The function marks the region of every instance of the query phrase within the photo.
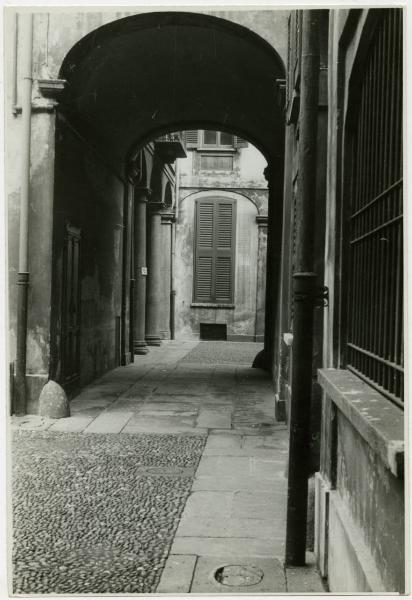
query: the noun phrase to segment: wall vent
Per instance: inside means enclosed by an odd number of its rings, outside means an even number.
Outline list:
[[[200,339],[204,340],[227,341],[227,324],[204,323],[200,323]]]

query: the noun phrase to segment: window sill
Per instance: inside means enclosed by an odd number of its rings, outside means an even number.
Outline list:
[[[217,146],[198,146],[197,151],[203,152],[207,152],[216,153],[214,152],[223,153],[233,153],[233,154],[237,152],[237,149],[233,147]]]
[[[200,308],[227,309],[234,309],[236,305],[232,304],[228,303],[229,304],[221,303],[201,303],[193,302],[195,303],[191,303],[190,307],[193,308]]]
[[[403,477],[404,467],[404,418],[403,411],[361,380],[347,370],[329,369],[320,369],[318,373],[318,382],[337,407],[369,445],[380,457],[396,477]]]

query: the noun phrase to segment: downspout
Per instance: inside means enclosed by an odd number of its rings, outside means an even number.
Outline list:
[[[296,270],[293,275],[293,332],[290,416],[290,435],[288,479],[286,550],[285,562],[289,565],[300,566],[305,564],[307,516],[308,483],[310,460],[310,432],[314,306],[316,293],[316,275],[313,271],[314,265],[314,240],[315,226],[317,114],[318,110],[319,64],[318,10],[304,10],[302,16],[302,42],[299,133],[299,184],[296,215]]]
[[[18,292],[17,305],[17,328],[15,386],[16,395],[15,410],[17,415],[26,415],[26,362],[27,340],[27,318],[29,277],[28,262],[28,233],[29,225],[28,221],[29,205],[30,181],[31,113],[32,81],[33,14],[22,12],[21,17],[22,78],[21,91],[22,121],[22,138],[21,150],[22,154],[21,173],[20,218],[19,243],[19,259],[17,279]]]

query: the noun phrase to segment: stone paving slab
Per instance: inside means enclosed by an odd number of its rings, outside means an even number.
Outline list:
[[[212,518],[216,516],[229,518],[231,516],[234,493],[228,492],[200,491],[202,492],[193,492],[187,500],[184,513],[187,518],[192,518],[207,517]]]
[[[286,593],[286,582],[284,570],[280,562],[275,559],[260,559],[248,557],[238,557],[234,566],[231,555],[213,558],[200,557],[197,562],[190,593],[225,594],[245,594],[249,596],[266,593]],[[224,577],[225,584],[217,582],[214,576],[217,570],[231,566],[230,572],[237,574],[230,577]],[[249,584],[241,585],[242,581]]]
[[[232,476],[216,477],[212,475],[208,476],[197,476],[193,484],[192,491],[227,491],[250,490],[270,492],[278,494],[284,497],[286,501],[287,482],[282,480],[268,481],[258,477],[248,476],[250,477],[236,476]]]
[[[273,558],[283,558],[285,549],[284,534],[281,537],[268,540],[264,540],[249,538],[234,538],[192,537],[175,537],[171,550],[171,554],[195,554],[199,556],[212,556],[217,557],[226,555],[232,559],[243,556],[247,550],[248,555],[252,557]]]
[[[286,518],[286,504],[284,501],[284,495],[278,496],[266,491],[247,491],[242,490],[234,492],[232,507],[232,516],[241,519],[264,519],[270,521],[274,519],[280,520],[284,522]]]
[[[170,594],[186,594],[190,592],[191,585],[194,571],[197,560],[197,556],[193,555],[170,555],[168,558],[159,583],[156,590],[156,593]]]
[[[283,518],[259,519],[257,513],[255,518],[237,518],[221,516],[219,511],[212,511],[210,516],[191,515],[185,511],[176,533],[176,537],[233,538],[249,538],[270,539],[274,537],[278,537],[283,530],[285,522]]]
[[[231,425],[231,411],[223,410],[222,409],[213,411],[213,410],[201,408],[197,421],[197,425],[200,427],[211,428],[215,428],[230,429]]]
[[[182,418],[168,416],[163,418],[159,416],[156,417],[142,416],[135,414],[130,419],[122,431],[124,433],[152,433],[167,434],[190,433],[203,434],[207,433],[207,429],[201,428],[197,428],[195,425],[195,419],[187,417],[180,417]]]
[[[65,432],[70,433],[68,432],[74,433],[83,431],[91,424],[95,417],[88,414],[76,414],[67,418],[62,418],[57,421],[50,428],[51,431]]]
[[[91,422],[89,426],[84,429],[85,433],[120,433],[130,419],[134,414],[131,412],[123,412],[119,413],[107,412],[103,412]]]
[[[251,460],[249,457],[203,456],[198,468],[197,476],[227,476],[252,474],[251,468]]]

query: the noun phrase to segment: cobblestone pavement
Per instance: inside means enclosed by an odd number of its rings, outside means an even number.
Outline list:
[[[90,435],[62,433],[21,431],[14,434],[13,463],[14,544],[13,548],[14,592],[22,594],[39,593],[149,593],[154,591],[170,548],[179,519],[193,482],[194,475],[205,441],[202,436],[144,435],[119,436],[114,434]]]
[[[259,351],[263,349],[263,344],[248,342],[217,342],[205,341],[200,343],[183,358],[181,362],[186,363],[213,364],[242,364],[251,366],[256,355]]]
[[[285,477],[288,440],[286,425],[275,421],[273,389],[269,376],[262,370],[250,368],[253,357],[262,347],[258,344],[172,341],[151,349],[149,355],[136,357],[134,364],[113,370],[87,387],[71,403],[71,417],[57,420],[34,417],[13,418],[12,426],[18,437],[16,467],[23,469],[16,492],[16,516],[23,519],[22,533],[29,528],[37,559],[43,552],[42,581],[35,574],[40,567],[30,565],[24,557],[28,541],[20,539],[20,566],[16,570],[17,590],[27,590],[34,585],[67,593],[79,568],[82,574],[75,589],[82,591],[133,591],[167,593],[203,593],[324,592],[314,566],[295,570],[283,567],[287,481]],[[59,531],[65,532],[73,521],[64,499],[64,485],[78,484],[74,496],[89,485],[88,499],[78,514],[86,516],[90,526],[76,527],[77,541],[69,535],[71,554],[60,554],[53,564],[54,581],[47,578],[44,571],[55,553],[45,546],[43,533],[49,521],[58,520]],[[20,449],[36,440],[44,446],[47,436],[55,436],[45,452],[36,460]],[[185,457],[188,440],[194,440],[193,463],[186,465],[175,461]],[[151,440],[163,440],[161,472],[152,473],[157,467],[156,443]],[[136,461],[139,451],[131,451],[134,444],[147,446],[142,465]],[[53,506],[44,490],[56,489],[57,503]],[[109,528],[109,514],[113,516],[115,535]],[[98,559],[86,549],[93,542]],[[80,561],[74,548],[77,544],[83,553]],[[142,550],[143,531],[148,550]],[[124,537],[126,545],[112,545]],[[69,579],[70,564],[75,565],[75,571]],[[176,510],[169,512],[170,502],[175,503]],[[100,572],[107,576],[98,584]],[[201,451],[201,457],[195,473],[194,469]],[[48,449],[61,447],[51,454]],[[125,453],[117,444],[124,444]]]

